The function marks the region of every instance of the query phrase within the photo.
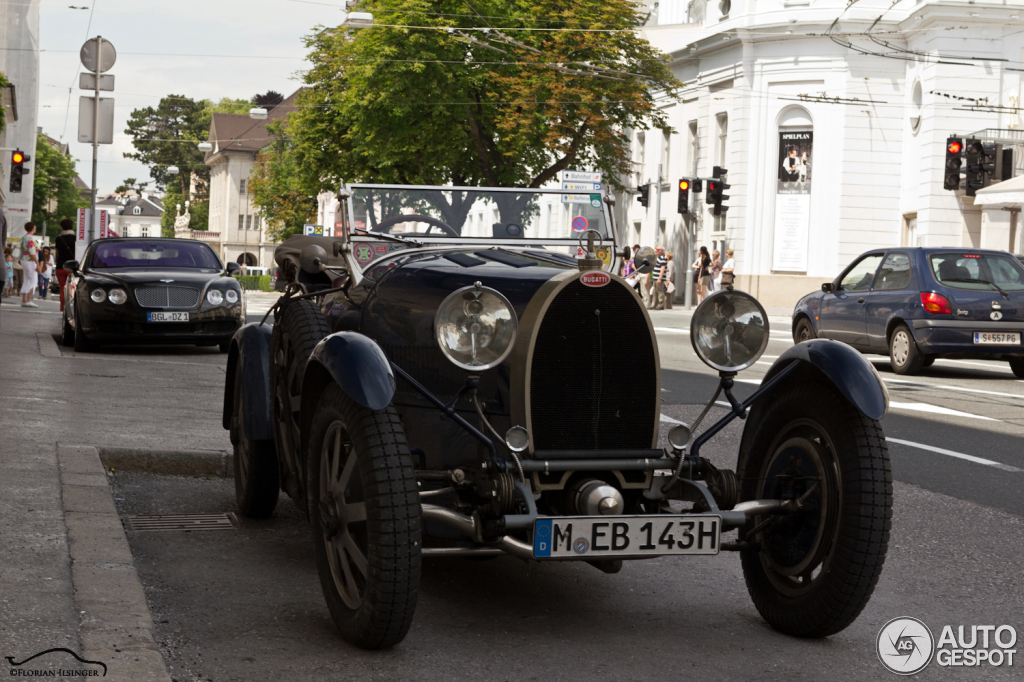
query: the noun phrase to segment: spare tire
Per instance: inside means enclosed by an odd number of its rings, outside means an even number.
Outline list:
[[[319,341],[330,333],[327,321],[316,304],[307,298],[287,302],[275,315],[275,325],[271,340],[270,376],[275,443],[278,455],[285,467],[286,476],[283,485],[287,492],[297,500],[304,497],[303,485],[304,459],[300,450],[301,438],[301,419],[300,410],[303,378],[309,357]]]

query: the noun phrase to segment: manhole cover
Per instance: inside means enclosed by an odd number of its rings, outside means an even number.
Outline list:
[[[159,531],[196,531],[229,530],[237,528],[238,524],[234,515],[230,513],[220,514],[161,515],[145,515],[124,517],[123,522],[127,530],[136,532]]]

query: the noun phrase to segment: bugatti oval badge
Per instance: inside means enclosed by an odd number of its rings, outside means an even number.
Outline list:
[[[611,276],[607,273],[603,271],[598,270],[583,273],[580,277],[580,281],[586,286],[591,287],[602,287],[608,284],[611,280]]]

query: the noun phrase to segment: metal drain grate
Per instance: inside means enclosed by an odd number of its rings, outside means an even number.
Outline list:
[[[237,528],[239,524],[233,513],[216,514],[162,515],[129,516],[122,519],[127,530],[136,532],[159,531],[197,531],[230,530]]]

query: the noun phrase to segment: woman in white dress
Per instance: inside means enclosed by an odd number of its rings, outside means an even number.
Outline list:
[[[26,233],[20,242],[21,254],[20,258],[23,271],[23,279],[20,291],[22,299],[22,307],[39,307],[32,299],[38,283],[36,265],[38,261],[37,254],[39,247],[39,242],[35,235],[36,225],[28,221],[24,226]]]

